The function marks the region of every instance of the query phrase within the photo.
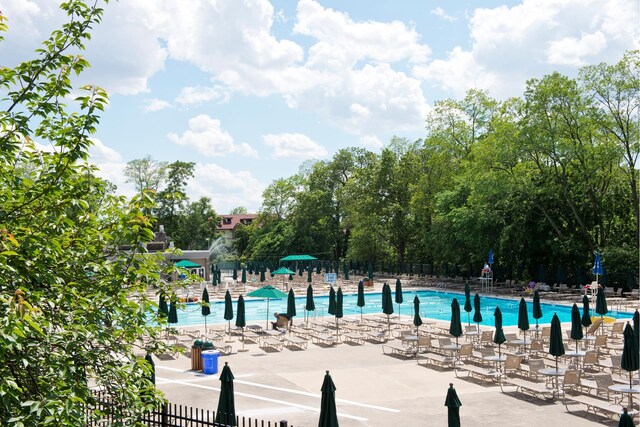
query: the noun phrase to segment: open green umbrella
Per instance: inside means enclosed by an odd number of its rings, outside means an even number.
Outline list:
[[[472,310],[471,300],[470,293],[471,291],[470,286],[468,281],[466,281],[465,284],[464,290],[465,296],[464,311],[467,312],[468,321],[468,325],[470,325],[470,313]]]
[[[364,284],[365,283],[361,280],[358,284],[357,293],[357,306],[360,307],[361,315],[361,323],[362,321],[362,316],[363,308],[365,305]]]
[[[479,333],[480,329],[480,324],[483,320],[481,312],[481,301],[480,297],[478,293],[476,293],[474,297],[474,314],[473,319],[476,324],[477,322],[477,330]]]
[[[338,341],[339,339],[339,319],[343,317],[343,293],[341,287],[339,287],[337,292],[336,301],[336,308],[335,312],[336,324],[336,334]]]
[[[211,314],[209,295],[206,286],[205,288],[202,295],[201,302],[201,313],[203,317],[204,315],[205,327],[205,335],[207,332],[207,316]]]
[[[539,319],[543,317],[543,315],[540,302],[540,296],[538,290],[535,290],[533,295],[532,314],[533,318],[536,320],[536,335],[537,337],[539,326]]]
[[[395,301],[398,305],[398,306],[399,320],[400,318],[400,306],[403,302],[402,286],[401,282],[399,278],[397,278],[395,286]]]
[[[287,304],[287,309],[286,313],[288,318],[289,318],[292,326],[293,323],[293,318],[297,315],[296,311],[295,302],[295,295],[293,289],[290,289],[288,293]]]
[[[570,335],[571,339],[575,340],[576,344],[576,354],[578,351],[578,341],[583,338],[583,333],[582,329],[581,318],[578,306],[574,303],[572,307],[571,316],[571,331]]]
[[[592,323],[590,314],[589,301],[589,297],[586,295],[584,295],[582,300],[583,304],[583,313],[581,318],[581,322],[582,326],[586,329],[586,332],[588,332],[588,328]]]
[[[448,390],[444,405],[448,408],[448,427],[460,427],[461,424],[460,421],[459,409],[462,405],[460,401],[454,388],[451,382]]]
[[[339,423],[337,418],[337,414],[335,398],[335,394],[336,388],[327,369],[321,389],[321,407],[318,427],[339,427]]]
[[[606,298],[603,287],[599,287],[598,290],[596,298],[596,305],[595,312],[600,315],[601,315],[601,318],[608,313]]]
[[[241,282],[244,284],[242,285],[246,284],[247,280],[247,272],[246,267],[243,267],[242,270],[241,278]]]
[[[493,339],[493,342],[498,345],[499,351],[499,357],[501,357],[501,344],[507,340],[504,334],[502,323],[503,325],[502,314],[500,309],[497,305],[494,314],[494,319],[495,331]]]
[[[458,339],[463,333],[460,316],[460,307],[457,298],[453,298],[451,306],[452,314],[450,323],[449,334],[455,337],[456,341],[456,345],[458,345]]]
[[[555,357],[556,365],[556,371],[558,371],[558,357],[564,355],[565,353],[562,335],[561,325],[558,317],[555,312],[551,322],[551,327],[549,345],[549,354]]]
[[[530,328],[528,317],[528,312],[526,302],[522,297],[519,304],[518,321],[518,328],[523,331],[525,346],[526,344],[526,331]]]
[[[638,341],[634,332],[628,321],[623,332],[624,341],[621,361],[621,368],[629,372],[629,388],[632,388],[632,372],[639,370],[639,352]]]
[[[242,349],[238,351],[244,351],[244,327],[246,326],[245,305],[244,296],[240,295],[237,302],[236,317],[235,326],[241,328],[242,334],[241,341],[242,339]]]
[[[233,383],[234,377],[228,365],[226,361],[220,376],[220,382],[221,382],[219,399],[217,408],[216,423],[220,423],[226,426],[236,426],[235,400],[234,397],[234,388]]]
[[[159,296],[158,311],[158,315],[161,317],[168,317],[169,315],[169,309],[166,301],[166,297],[162,292]]]
[[[307,311],[307,323],[308,321],[309,316],[308,312],[313,311],[315,311],[315,304],[313,296],[313,289],[312,285],[308,285],[307,289],[306,298],[305,310]]]
[[[390,336],[390,315],[393,314],[393,301],[391,295],[391,291],[390,286],[384,282],[382,290],[382,309],[383,313],[387,315],[388,321],[388,332]]]
[[[270,273],[272,276],[279,275],[283,276],[283,279],[282,284],[284,289],[284,281],[285,283],[284,277],[285,275],[290,277],[293,273],[294,275],[296,273],[284,267],[282,267]]]
[[[228,331],[229,335],[231,334],[230,321],[234,318],[232,300],[229,290],[226,291],[224,302],[225,301],[224,315],[224,319],[228,321]]]
[[[623,414],[621,414],[620,419],[618,425],[618,427],[635,427],[635,424],[632,417],[631,416],[628,412],[628,408],[623,408]]]
[[[267,315],[266,324],[268,330],[269,320],[269,305],[270,299],[279,299],[286,298],[287,294],[274,287],[270,285],[267,285],[255,290],[248,293],[247,296],[267,299]]]
[[[145,359],[150,366],[150,373],[149,380],[154,384],[156,384],[155,373],[155,364],[150,353],[146,353],[145,358]]]
[[[329,303],[327,312],[331,315],[335,315],[336,307],[336,302],[335,297],[336,297],[335,293],[335,289],[331,286],[329,294]]]

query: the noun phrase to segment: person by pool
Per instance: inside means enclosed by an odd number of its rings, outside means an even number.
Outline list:
[[[271,322],[274,330],[278,330],[278,325],[280,324],[281,325],[285,324],[286,325],[290,321],[289,317],[285,314],[283,314],[276,312],[275,311],[274,316],[276,320],[275,322]]]

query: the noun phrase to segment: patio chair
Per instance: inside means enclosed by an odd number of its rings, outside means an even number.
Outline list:
[[[482,345],[486,345],[493,346],[493,331],[489,330],[484,330],[481,335],[480,344]]]
[[[594,375],[594,379],[596,383],[596,394],[601,397],[605,396],[608,401],[610,398],[610,393],[609,386],[613,385],[615,384],[611,375],[606,373],[600,373]]]

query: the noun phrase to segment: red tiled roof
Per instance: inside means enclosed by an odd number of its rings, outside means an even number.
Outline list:
[[[232,230],[238,225],[242,223],[248,222],[249,223],[254,220],[257,216],[257,214],[239,214],[237,215],[220,215],[220,221],[217,227],[218,230]]]

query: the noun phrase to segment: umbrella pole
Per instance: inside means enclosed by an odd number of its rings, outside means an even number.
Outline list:
[[[387,315],[388,319],[388,335],[391,336],[390,331],[390,315]]]
[[[204,321],[205,319],[205,325],[204,334],[206,338],[207,330],[207,324],[206,322],[207,316],[203,316],[205,317]]]
[[[269,327],[268,329],[269,317],[269,298],[267,298],[267,317],[266,328],[268,331]]]
[[[364,308],[360,307],[361,313],[361,321],[360,323],[364,322],[363,321],[363,309]]]

